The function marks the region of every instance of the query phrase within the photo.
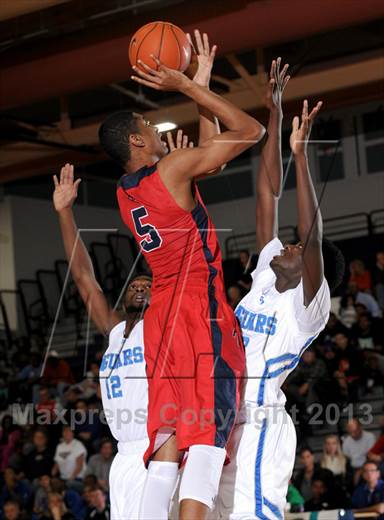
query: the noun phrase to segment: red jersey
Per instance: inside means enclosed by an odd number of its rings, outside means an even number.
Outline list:
[[[185,282],[207,286],[214,276],[216,284],[219,279],[224,292],[221,254],[215,230],[196,187],[196,207],[190,212],[183,209],[177,204],[164,185],[160,177],[156,165],[145,167],[130,175],[124,175],[120,180],[117,194],[122,218],[133,234],[152,270],[153,280],[152,294],[166,287],[179,286]]]
[[[239,401],[239,380],[242,376],[245,362],[240,332],[233,312],[227,303],[223,280],[221,255],[215,230],[196,187],[195,189],[196,207],[191,211],[186,211],[177,204],[162,182],[156,164],[121,178],[117,193],[120,210],[123,220],[134,236],[152,270],[153,280],[151,303],[144,317],[144,347],[149,394],[148,417],[147,425],[150,445],[144,457],[147,462],[155,446],[157,432],[163,428],[174,427],[179,450],[184,450],[194,444],[206,444],[224,447],[234,423]],[[184,419],[186,409],[198,420],[192,424]],[[213,418],[212,422],[199,419],[208,414]],[[223,417],[230,418],[223,426]]]

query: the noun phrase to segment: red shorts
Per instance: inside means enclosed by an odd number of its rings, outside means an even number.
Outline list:
[[[150,444],[144,456],[146,465],[153,453],[159,446],[155,444],[157,432],[175,430],[178,450],[187,450],[191,445],[200,444],[225,447],[234,424],[239,404],[239,389],[245,366],[245,357],[240,330],[233,312],[226,301],[216,301],[214,289],[208,294],[207,287],[188,288],[188,293],[173,293],[170,289],[152,297],[151,304],[144,317],[144,337],[145,355],[149,394],[148,417],[147,426]]]

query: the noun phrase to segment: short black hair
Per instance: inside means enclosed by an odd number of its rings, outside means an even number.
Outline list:
[[[131,157],[131,153],[130,149],[128,136],[133,133],[138,133],[139,128],[137,122],[137,114],[131,111],[125,110],[110,114],[100,126],[98,134],[100,143],[104,151],[115,161],[121,166],[124,167]]]
[[[345,260],[344,256],[339,248],[331,241],[323,236],[322,243],[322,252],[324,264],[324,275],[328,283],[331,293],[342,283],[344,277],[345,269]]]
[[[134,275],[130,281],[130,284],[136,280],[139,279],[143,278],[147,278],[147,279],[152,281],[152,274],[148,272],[140,272],[135,275],[135,277]]]
[[[307,451],[311,453],[313,455],[314,452],[313,451],[310,446],[304,446],[300,449],[299,454],[300,456],[305,452]]]

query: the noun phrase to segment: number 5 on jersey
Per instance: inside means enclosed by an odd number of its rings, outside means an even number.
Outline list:
[[[162,239],[156,228],[148,222],[145,223],[141,220],[148,216],[148,212],[144,206],[141,206],[130,211],[131,212],[136,232],[140,237],[143,237],[143,239],[140,243],[141,248],[146,252],[150,252],[161,247]]]

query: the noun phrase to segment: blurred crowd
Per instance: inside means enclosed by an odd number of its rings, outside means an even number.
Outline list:
[[[355,404],[374,394],[383,395],[384,373],[384,252],[378,252],[374,269],[367,269],[362,261],[357,259],[350,263],[348,278],[339,296],[333,298],[331,315],[326,327],[313,345],[305,352],[299,365],[287,380],[284,388],[287,398],[287,409],[295,413],[300,448],[297,464],[288,492],[288,502],[292,511],[343,508],[363,509],[371,506],[384,520],[384,434],[378,437],[373,433],[371,411],[362,409],[357,414]],[[0,386],[0,520],[49,520],[101,520],[110,519],[108,477],[116,446],[102,413],[98,372],[103,350],[96,349],[85,377],[53,350],[46,361],[44,377],[40,377],[43,360],[37,352],[16,354],[11,367],[1,367]],[[258,260],[246,251],[242,251],[227,276],[228,299],[234,308],[252,285],[251,274]],[[308,442],[315,429],[326,427],[332,419],[338,433],[325,436],[321,457],[316,457]],[[345,424],[340,417],[349,418]],[[30,403],[26,408],[20,403]]]

